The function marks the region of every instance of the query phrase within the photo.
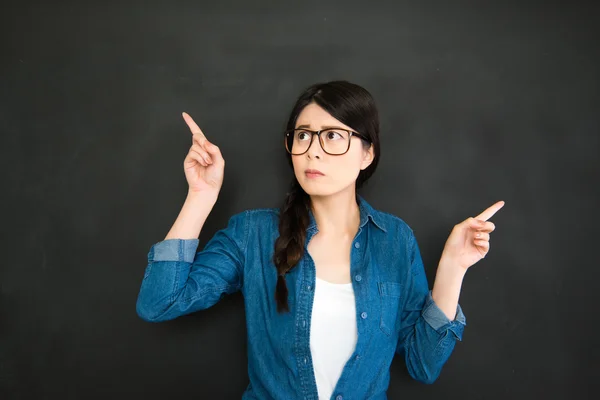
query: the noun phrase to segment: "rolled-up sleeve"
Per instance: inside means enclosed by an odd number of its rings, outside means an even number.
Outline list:
[[[197,251],[199,239],[167,239],[153,245],[148,252],[147,263],[136,304],[136,312],[143,320],[155,322],[173,319],[179,316],[208,308],[215,304],[226,294],[232,294],[241,288],[243,280],[243,271],[248,233],[248,216],[246,211],[231,217],[226,228],[219,230],[208,242],[202,251]]]
[[[422,314],[424,319],[432,328],[441,333],[445,333],[447,329],[453,333],[455,338],[462,341],[462,337],[465,325],[466,325],[466,318],[459,304],[457,306],[456,315],[454,321],[450,321],[444,312],[436,304],[432,297],[432,292],[428,291]]]
[[[403,292],[405,296],[403,310],[401,314],[401,328],[396,352],[404,357],[409,374],[415,379],[424,383],[433,383],[438,377],[443,366],[447,361],[453,350],[456,342],[462,340],[466,319],[460,306],[458,304],[455,319],[451,321],[433,300],[429,288],[419,247],[414,234],[410,232],[408,240],[407,252],[410,265]]]

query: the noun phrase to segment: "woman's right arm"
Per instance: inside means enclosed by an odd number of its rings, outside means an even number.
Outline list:
[[[212,306],[226,293],[233,293],[241,288],[247,231],[247,213],[242,213],[232,216],[227,227],[217,232],[201,252],[196,252],[200,232],[217,199],[223,180],[224,161],[218,147],[209,142],[190,116],[184,113],[184,118],[193,134],[191,147],[184,161],[184,169],[189,186],[187,198],[175,222],[164,240],[153,245],[148,254],[148,261],[136,305],[136,311],[142,319],[154,322],[167,320]]]

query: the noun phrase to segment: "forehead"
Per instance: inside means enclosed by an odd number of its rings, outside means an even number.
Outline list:
[[[304,108],[298,117],[295,126],[296,128],[301,126],[308,129],[317,130],[324,129],[322,128],[337,127],[352,130],[352,128],[344,124],[332,116],[326,111],[318,105],[314,103],[311,103]]]

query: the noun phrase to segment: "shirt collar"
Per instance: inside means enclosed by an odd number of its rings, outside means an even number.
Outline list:
[[[357,195],[359,202],[360,220],[360,224],[359,228],[363,228],[365,226],[369,219],[373,222],[373,224],[383,231],[388,232],[383,222],[383,219],[378,211],[373,208],[361,195]],[[309,209],[309,220],[310,218],[308,229],[311,230],[317,230],[316,221],[313,214],[312,210]]]

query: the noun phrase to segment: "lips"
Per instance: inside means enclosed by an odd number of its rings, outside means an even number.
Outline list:
[[[313,174],[320,175],[324,176],[324,175],[321,171],[314,169],[307,169],[306,171],[305,169],[305,174]]]

